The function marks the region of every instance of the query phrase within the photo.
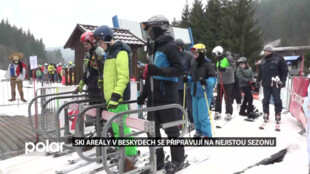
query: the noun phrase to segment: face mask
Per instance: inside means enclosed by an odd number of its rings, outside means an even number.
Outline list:
[[[154,33],[153,29],[149,29],[151,30],[148,30],[148,34],[149,34],[151,40],[154,41],[155,41],[156,37]]]
[[[19,57],[17,56],[13,56],[13,61],[16,65],[19,61]]]
[[[157,27],[152,27],[152,28],[148,30],[148,34],[149,34],[152,41],[155,41],[157,37],[158,37],[164,33],[164,32],[161,28]]]

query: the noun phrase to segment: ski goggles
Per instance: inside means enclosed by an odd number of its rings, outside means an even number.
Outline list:
[[[167,24],[169,25],[169,22],[165,21],[151,21],[147,22],[142,22],[141,25],[142,29],[146,31],[148,30],[149,26],[161,26]]]
[[[192,47],[191,49],[190,47],[190,52],[195,53],[201,52],[205,52],[205,49],[199,49]]]

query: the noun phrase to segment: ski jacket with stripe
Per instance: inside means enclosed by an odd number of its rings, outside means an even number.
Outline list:
[[[183,75],[183,66],[181,62],[181,54],[172,36],[170,35],[162,35],[156,39],[155,44],[155,53],[153,58],[155,66],[159,68],[158,76],[153,76],[154,82],[154,94],[153,94],[155,102],[166,103],[176,103],[178,100],[178,77]],[[148,106],[152,100],[152,92],[150,86],[149,76],[146,80],[146,85],[144,85],[143,93],[142,94],[143,98],[148,98]]]

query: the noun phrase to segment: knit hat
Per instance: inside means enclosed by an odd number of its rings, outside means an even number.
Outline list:
[[[273,52],[273,46],[271,45],[266,45],[263,49],[263,51]]]

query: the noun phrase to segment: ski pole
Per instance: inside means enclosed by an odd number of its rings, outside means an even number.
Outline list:
[[[186,88],[186,82],[184,82],[184,86],[183,95],[183,108],[185,111],[185,102]],[[182,117],[184,121],[185,117],[183,113],[183,117]],[[184,129],[184,123],[182,126],[182,129]]]
[[[213,135],[215,133],[214,129],[213,120],[211,114],[211,112],[209,106],[207,95],[205,89],[205,85],[202,85],[204,93],[207,106],[209,116],[211,124],[212,132]]]

